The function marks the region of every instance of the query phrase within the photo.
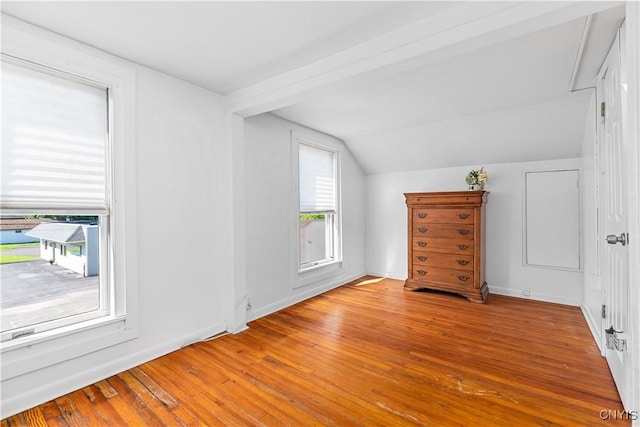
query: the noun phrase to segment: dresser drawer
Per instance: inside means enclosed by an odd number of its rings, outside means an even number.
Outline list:
[[[441,238],[464,239],[469,239],[473,240],[474,236],[474,225],[458,224],[439,224],[417,223],[413,225],[413,235],[417,236]]]
[[[412,245],[413,251],[429,251],[434,252],[458,254],[473,255],[474,253],[474,241],[462,239],[430,238],[414,236]]]
[[[413,264],[417,265],[434,266],[439,267],[473,271],[473,256],[469,255],[464,255],[419,251],[413,251]]]
[[[474,286],[473,273],[469,271],[436,267],[420,265],[414,265],[413,270],[413,278],[417,280],[421,280],[460,285],[466,285],[472,287]]]
[[[465,208],[433,209],[429,208],[413,208],[413,222],[440,223],[469,224],[474,224],[474,214],[473,209]]]

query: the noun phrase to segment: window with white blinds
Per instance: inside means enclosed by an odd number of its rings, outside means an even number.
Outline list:
[[[2,125],[0,207],[4,210],[17,210],[35,213],[72,210],[86,214],[103,215],[108,213],[107,169],[108,111],[108,88],[64,74],[2,59]]]
[[[0,112],[0,206],[3,217],[42,219],[43,227],[36,226],[28,233],[40,240],[27,249],[29,256],[22,262],[0,264],[3,291],[12,282],[15,286],[15,304],[10,307],[4,293],[0,315],[0,353],[2,360],[2,380],[15,385],[35,376],[63,372],[65,363],[136,338],[139,333],[138,313],[136,185],[136,67],[95,50],[3,16],[0,58],[2,62]],[[72,384],[62,377],[54,388]],[[21,400],[12,399],[13,408]]]
[[[323,146],[308,144],[297,138],[298,154],[299,224],[298,232],[299,236],[298,271],[301,272],[321,266],[333,263],[339,259],[339,246],[340,238],[339,234],[338,203],[338,150]]]
[[[29,276],[19,276],[26,267],[15,262],[0,265],[2,276],[12,283],[20,279],[20,293],[10,298],[1,315],[0,342],[16,341],[45,332],[110,316],[114,295],[109,266],[111,240],[108,227],[111,222],[109,187],[109,113],[108,88],[69,74],[2,55],[2,84],[1,117],[2,123],[0,205],[3,215],[41,219],[26,235],[39,240],[39,247],[21,247],[30,254]],[[66,248],[71,244],[81,247],[83,251],[70,251]],[[80,294],[76,288],[81,282],[83,290]]]
[[[300,143],[299,150],[299,179],[300,201],[300,213],[325,212],[336,212],[336,152],[324,150]]]

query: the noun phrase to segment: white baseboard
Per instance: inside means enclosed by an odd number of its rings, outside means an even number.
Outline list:
[[[249,322],[273,313],[328,291],[343,285],[366,275],[365,272],[355,274],[322,284],[297,294],[270,304],[266,306],[253,309],[253,307],[247,316],[247,321]]]
[[[489,289],[490,293],[533,300],[554,303],[571,306],[580,307],[582,303],[582,300],[578,298],[571,298],[554,295],[551,295],[534,293],[530,296],[524,297],[521,289],[516,289],[492,286],[490,284]]]
[[[92,384],[172,352],[186,346],[225,331],[225,323],[203,328],[188,335],[147,348],[143,351],[128,355],[109,361],[90,370],[82,370],[73,375],[65,376],[54,381],[43,383],[38,387],[32,388],[25,393],[18,395],[7,396],[3,394],[2,399],[2,419],[13,415]]]
[[[590,311],[583,305],[580,306],[581,310],[590,330],[593,337],[602,355],[603,349],[601,345],[602,341],[602,337],[601,326],[599,319],[595,319]]]
[[[403,281],[407,279],[407,275],[406,272],[401,273],[393,272],[372,271],[367,273],[367,275],[381,277],[393,279],[398,280],[403,280]]]
[[[490,285],[489,288],[490,293],[508,296],[534,300],[554,303],[573,306],[580,307],[582,303],[582,299],[574,298],[570,298],[553,295],[539,294],[535,293],[530,296],[526,297],[522,295],[522,290],[502,287],[498,287]],[[379,271],[371,271],[366,274],[368,275],[389,278],[399,280],[406,280],[406,273],[381,272]]]

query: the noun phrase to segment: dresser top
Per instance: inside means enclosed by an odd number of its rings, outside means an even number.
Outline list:
[[[460,191],[436,192],[404,193],[406,200],[407,206],[420,205],[456,206],[466,205],[467,206],[480,206],[486,203],[489,192],[481,190],[477,191]]]

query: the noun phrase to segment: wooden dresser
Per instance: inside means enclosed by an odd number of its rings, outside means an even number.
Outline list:
[[[488,192],[481,191],[405,193],[408,215],[408,275],[404,288],[410,290],[427,288],[456,293],[464,296],[473,302],[484,303],[489,292],[485,277],[484,238],[485,230],[485,208]]]

